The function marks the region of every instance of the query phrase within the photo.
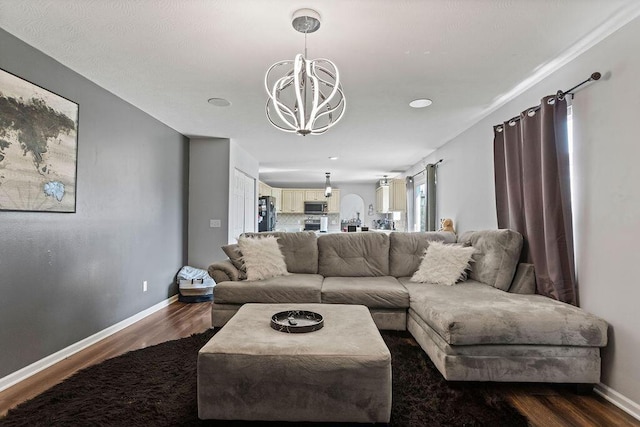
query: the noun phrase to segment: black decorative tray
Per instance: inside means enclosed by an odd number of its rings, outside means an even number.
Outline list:
[[[274,314],[271,318],[271,327],[277,331],[289,333],[301,333],[312,332],[321,329],[324,323],[323,318],[320,314],[314,312],[301,310],[290,310]]]

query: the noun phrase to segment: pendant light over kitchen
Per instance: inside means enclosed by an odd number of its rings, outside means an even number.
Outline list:
[[[282,131],[295,133],[305,136],[309,134],[315,135],[324,133],[341,119],[345,111],[346,101],[340,82],[339,72],[335,64],[327,59],[322,58],[311,60],[307,59],[307,48],[306,44],[307,34],[317,31],[320,26],[320,16],[316,11],[309,9],[300,9],[294,13],[292,23],[295,30],[305,34],[305,45],[304,56],[298,53],[293,60],[285,60],[277,62],[270,67],[265,76],[265,88],[269,96],[266,105],[266,115],[272,125]],[[279,77],[271,75],[284,66],[284,73]]]
[[[324,197],[331,197],[332,193],[332,189],[330,181],[330,172],[326,172],[325,191],[324,195],[326,196]]]

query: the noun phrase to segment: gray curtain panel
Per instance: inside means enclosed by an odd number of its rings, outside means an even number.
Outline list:
[[[538,293],[574,305],[578,304],[575,276],[573,249],[568,136],[567,131],[567,105],[565,99],[558,99],[555,95],[543,98],[540,106],[522,112],[519,117],[494,127],[494,160],[497,216],[499,228],[508,228],[520,232],[525,238],[521,261],[534,264]]]
[[[426,192],[427,196],[426,203],[427,201],[426,218],[426,231],[437,231],[436,224],[437,224],[436,217],[436,203],[437,198],[436,191],[437,180],[436,171],[437,169],[435,164],[427,164],[425,169],[426,177]]]
[[[413,177],[406,177],[406,188],[407,210],[406,209],[407,217],[407,229],[411,231],[416,231],[412,228],[415,221],[415,208],[414,181]]]

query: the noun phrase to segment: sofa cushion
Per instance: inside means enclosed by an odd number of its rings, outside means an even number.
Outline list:
[[[409,290],[411,310],[433,329],[450,345],[513,344],[588,346],[601,347],[607,344],[607,322],[576,307],[539,295],[528,295],[507,293],[479,282],[470,280],[452,287],[411,283],[407,277],[398,279]]]
[[[373,232],[361,232],[359,233],[340,233],[323,235],[318,238],[318,272],[325,277],[366,277],[389,276],[389,236],[383,233]]]
[[[459,237],[458,242],[473,246],[476,250],[469,274],[469,278],[505,291],[509,290],[516,270],[523,246],[523,238],[521,234],[515,231],[506,229],[488,230],[464,233]]]
[[[392,232],[389,236],[390,240],[389,255],[389,267],[391,276],[398,277],[411,276],[416,272],[420,264],[424,254],[424,250],[428,248],[430,241],[440,241],[446,243],[456,243],[456,235],[452,232]]]
[[[244,233],[247,237],[270,235],[277,237],[282,252],[285,258],[287,269],[290,273],[295,273],[318,274],[318,254],[317,235],[311,231],[304,231],[302,232],[278,232],[256,233]]]
[[[405,308],[409,307],[409,294],[406,288],[402,285],[394,278],[390,276],[385,276],[381,277],[328,277],[324,279],[322,287],[322,303],[345,304],[364,305],[370,308]]]
[[[291,274],[286,276],[281,276],[259,281],[233,281],[218,283],[214,288],[214,301],[218,304],[268,303],[321,303],[322,276],[315,274]]]

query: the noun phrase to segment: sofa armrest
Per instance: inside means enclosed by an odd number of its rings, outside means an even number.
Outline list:
[[[226,281],[240,281],[240,273],[238,269],[232,264],[230,260],[225,260],[218,262],[212,263],[208,268],[208,272],[209,276],[213,278],[216,283],[220,283]]]
[[[509,293],[524,294],[535,294],[536,288],[536,284],[534,268],[534,264],[519,263],[511,285],[509,289]]]

